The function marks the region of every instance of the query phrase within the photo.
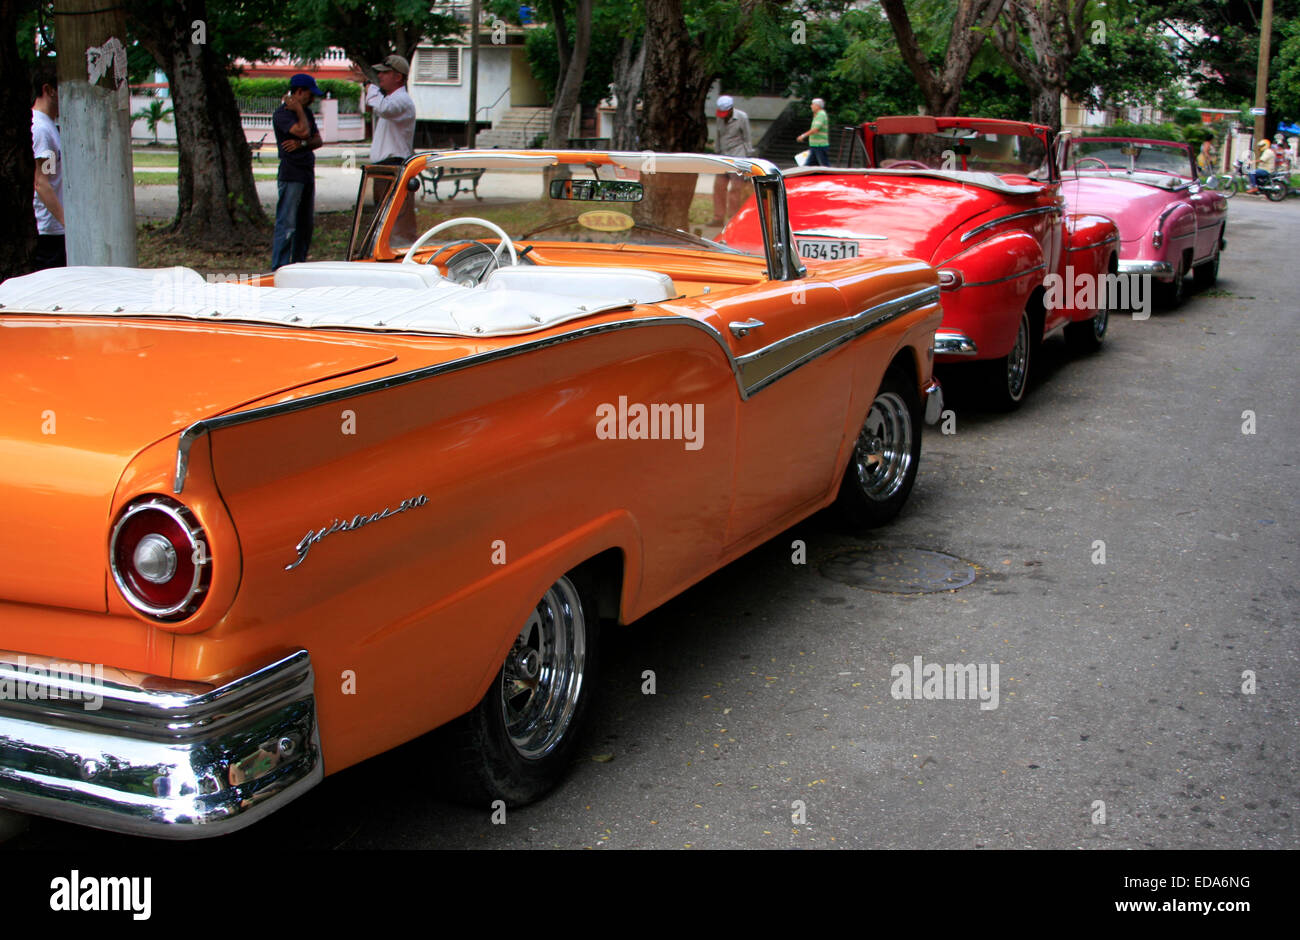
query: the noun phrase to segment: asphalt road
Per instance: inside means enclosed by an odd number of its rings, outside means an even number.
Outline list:
[[[1076,359],[1058,337],[1045,344],[1037,385],[1019,413],[998,416],[955,404],[956,434],[927,433],[919,481],[901,520],[885,530],[854,536],[825,514],[792,529],[629,628],[607,633],[597,721],[569,780],[549,798],[493,824],[487,807],[467,809],[429,795],[439,770],[420,741],[334,776],[279,814],[220,843],[158,847],[176,852],[276,847],[849,848],[1297,848],[1299,709],[1297,448],[1300,420],[1294,371],[1300,344],[1300,292],[1292,259],[1300,239],[1300,203],[1234,199],[1219,289],[1192,295],[1181,310],[1142,321],[1117,316],[1101,353]],[[847,549],[875,546],[941,550],[975,565],[974,583],[957,590],[908,596],[868,591],[823,576],[824,562]],[[981,709],[975,700],[896,700],[890,668],[924,662],[999,665],[998,708]],[[134,840],[34,819],[6,848],[108,849]],[[808,563],[793,565],[791,543],[806,542]],[[643,671],[655,671],[656,694],[642,694]],[[1255,434],[1242,434],[1246,410],[1255,412]],[[1255,673],[1255,692],[1242,692],[1247,670]]]

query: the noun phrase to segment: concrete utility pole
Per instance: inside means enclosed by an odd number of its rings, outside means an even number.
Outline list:
[[[1269,67],[1270,44],[1273,9],[1273,0],[1263,0],[1263,4],[1256,83],[1255,108],[1266,108]],[[1260,141],[1265,139],[1265,114],[1256,114],[1254,125],[1254,136],[1255,146]]]
[[[63,150],[63,200],[65,215],[67,257],[70,265],[137,265],[129,90],[126,74],[126,33],[124,9],[112,0],[55,0],[55,12],[60,136]]]
[[[477,99],[479,43],[480,0],[472,0],[471,6],[470,27],[471,34],[470,57],[469,104],[469,121],[467,133],[467,146],[472,149],[476,146],[476,121]]]

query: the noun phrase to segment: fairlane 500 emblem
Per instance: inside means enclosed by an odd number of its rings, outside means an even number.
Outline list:
[[[335,519],[329,526],[316,530],[309,530],[296,546],[298,557],[294,562],[285,566],[285,570],[291,570],[299,566],[305,559],[311,547],[328,535],[338,532],[355,530],[374,522],[426,505],[429,501],[426,495],[421,495],[403,500],[396,509],[386,508],[382,511],[367,515],[356,515],[350,520]]]

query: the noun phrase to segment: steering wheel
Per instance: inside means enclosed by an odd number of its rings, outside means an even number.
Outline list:
[[[507,248],[510,258],[510,263],[514,265],[518,264],[518,256],[513,243],[505,231],[490,221],[475,217],[459,217],[449,219],[435,225],[422,234],[410,247],[403,258],[401,263],[418,263],[413,260],[415,252],[427,241],[433,236],[448,228],[464,224],[474,224],[487,228],[499,237],[501,241],[501,246]],[[499,246],[493,254],[498,257],[498,264],[501,250]]]
[[[1094,156],[1084,156],[1079,158],[1075,161],[1074,168],[1077,170],[1081,164],[1087,161],[1094,161],[1099,164],[1100,164],[1103,169],[1108,170],[1112,169],[1101,158]]]
[[[932,168],[919,160],[903,159],[901,160],[895,160],[890,163],[888,167],[880,167],[883,169],[913,168],[927,170]]]

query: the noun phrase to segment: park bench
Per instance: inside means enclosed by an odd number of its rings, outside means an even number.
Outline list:
[[[264,134],[256,142],[248,141],[251,156],[259,162],[261,162],[261,150],[264,143],[270,132]]]
[[[461,192],[472,192],[475,198],[482,201],[477,192],[478,181],[486,170],[482,168],[451,168],[439,166],[421,173],[422,197],[432,193],[436,201],[442,201],[442,197],[438,194],[439,183],[454,183],[454,189],[446,199],[453,199]]]

